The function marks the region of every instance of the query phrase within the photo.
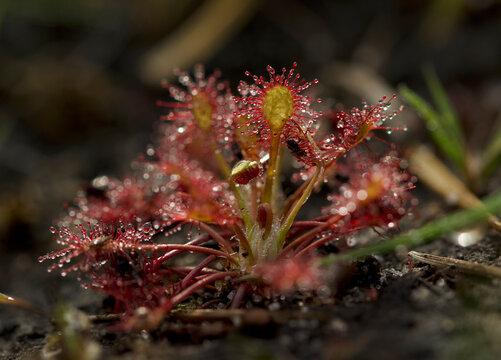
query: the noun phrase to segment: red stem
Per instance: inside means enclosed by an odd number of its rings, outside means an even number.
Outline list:
[[[250,264],[254,265],[254,255],[252,251],[252,249],[248,241],[246,236],[241,229],[238,224],[235,224],[234,227],[235,234],[236,234],[239,240],[241,245],[245,250],[248,253],[249,259]]]
[[[328,242],[332,240],[334,238],[331,236],[325,236],[327,237],[318,240],[310,244],[303,249],[297,252],[294,256],[299,257]]]
[[[170,309],[174,307],[183,301],[198,290],[202,288],[211,283],[221,279],[233,278],[239,275],[239,273],[235,271],[231,272],[217,272],[219,273],[209,275],[198,281],[171,298],[166,305]]]
[[[223,238],[218,232],[213,229],[208,225],[202,222],[198,222],[199,228],[203,230],[208,234],[217,242],[230,253],[230,254],[234,252],[233,248],[230,243],[230,242]]]
[[[305,241],[307,241],[313,237],[314,237],[324,230],[328,228],[333,224],[342,219],[343,216],[337,214],[332,216],[324,223],[312,229],[299,237],[285,247],[279,256],[280,257],[286,256],[285,254],[301,244]]]
[[[209,255],[213,255],[226,258],[235,264],[237,264],[237,260],[227,253],[222,251],[204,247],[192,245],[184,244],[149,244],[145,245],[140,245],[141,250],[172,250],[189,251],[201,253]],[[139,251],[137,246],[133,246],[135,247],[130,247],[130,249],[137,250]]]
[[[156,266],[154,270],[158,269],[166,260],[182,252],[182,250],[172,250],[168,252],[167,252],[155,260],[155,266]],[[185,244],[186,245],[197,245],[201,244],[210,240],[210,236],[207,235],[203,235]]]
[[[185,266],[183,267],[175,267],[169,268],[170,271],[178,273],[188,273],[192,271],[195,267],[196,266]],[[219,271],[211,268],[204,268],[206,269],[201,269],[199,272],[199,274],[204,275],[214,273]]]
[[[194,277],[202,271],[204,267],[205,267],[211,263],[216,259],[216,256],[212,255],[210,256],[209,256],[192,269],[185,277],[182,281],[180,285],[184,288],[185,287],[193,281]]]
[[[317,221],[311,220],[313,221],[297,221],[293,223],[292,227],[295,228],[309,228],[319,226],[324,224],[324,222],[322,221]]]
[[[246,293],[247,293],[248,285],[247,283],[242,282],[236,291],[231,303],[230,308],[231,309],[237,309],[239,308]]]

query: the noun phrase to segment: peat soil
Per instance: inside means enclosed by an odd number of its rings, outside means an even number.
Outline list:
[[[213,316],[205,316],[201,318],[179,317],[166,319],[156,331],[131,334],[116,333],[110,330],[111,322],[94,322],[87,331],[81,331],[82,342],[100,351],[99,359],[285,359],[460,359],[501,359],[501,287],[499,279],[465,276],[453,268],[437,269],[429,265],[414,263],[410,270],[406,250],[402,249],[394,254],[372,257],[351,266],[343,277],[338,276],[331,296],[314,296],[310,294],[297,295],[293,300],[275,301],[253,299],[244,314]],[[46,273],[44,264],[39,264],[34,258],[24,253],[0,260],[0,288],[6,293],[28,300],[52,314],[56,303],[68,303],[88,314],[102,314],[106,312],[103,298],[91,291],[80,289],[76,280]],[[50,318],[17,308],[1,306],[0,311],[0,359],[55,359],[64,358],[53,343],[58,330]],[[491,230],[479,243],[463,248],[446,237],[417,248],[421,252],[501,266],[501,235]]]

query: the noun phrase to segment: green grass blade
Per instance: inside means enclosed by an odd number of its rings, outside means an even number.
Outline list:
[[[456,144],[461,152],[464,147],[465,139],[464,133],[455,111],[452,106],[446,93],[434,69],[430,66],[423,71],[426,82],[432,96],[434,102],[438,110],[440,115],[437,120],[441,122],[443,129],[448,131],[452,141],[457,143]]]
[[[485,151],[482,155],[482,162],[481,177],[484,179],[490,176],[501,164],[501,125],[490,142]]]
[[[406,233],[400,234],[388,240],[382,241],[376,244],[363,247],[347,251],[341,254],[333,254],[326,257],[321,260],[321,265],[328,265],[338,261],[349,261],[369,256],[375,253],[387,253],[393,251],[400,246],[411,248],[431,241],[450,232],[471,226],[487,219],[491,214],[495,214],[501,212],[501,192],[498,192],[486,198],[483,201],[484,206],[458,211],[452,214],[442,217],[427,224],[417,229],[412,230]]]
[[[443,122],[440,118],[440,116],[427,102],[414,92],[405,86],[400,87],[400,94],[406,102],[412,106],[415,110],[425,121],[430,134],[437,147],[452,161],[457,168],[461,170],[465,169],[465,160],[463,155],[464,153],[461,145],[457,142],[457,138],[451,135],[451,131],[444,127]]]

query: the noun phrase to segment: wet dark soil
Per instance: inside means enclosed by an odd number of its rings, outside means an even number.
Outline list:
[[[224,359],[228,358],[259,359],[321,358],[332,359],[388,359],[499,358],[501,351],[498,341],[501,330],[501,289],[498,279],[462,276],[453,268],[437,269],[428,265],[415,263],[411,270],[404,250],[391,255],[373,257],[356,263],[342,287],[336,286],[337,295],[321,296],[300,293],[291,299],[277,302],[259,301],[241,313],[234,313],[217,310],[202,316],[174,316],[165,320],[157,330],[147,333],[124,334],[110,331],[111,321],[94,322],[85,340],[98,345],[102,359]],[[28,255],[17,255],[1,261],[2,276],[0,286],[7,293],[21,297],[51,312],[55,303],[66,302],[88,314],[101,314],[105,312],[102,298],[94,293],[79,288],[75,279],[61,279],[56,275],[45,273],[44,266]],[[2,307],[0,311],[0,359],[32,359],[51,358],[50,345],[51,334],[58,333],[55,324],[46,317],[19,309]],[[501,266],[501,236],[492,232],[480,242],[469,247],[461,247],[444,238],[420,247],[418,251]]]

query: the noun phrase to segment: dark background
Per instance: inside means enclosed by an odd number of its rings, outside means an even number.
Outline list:
[[[162,78],[169,78],[175,66],[188,70],[197,62],[203,62],[209,71],[219,68],[235,89],[245,70],[264,75],[267,63],[279,68],[298,62],[298,70],[307,79],[319,78],[318,95],[349,106],[358,105],[361,97],[371,100],[381,95],[372,94],[368,82],[355,77],[344,82],[337,77],[346,68],[376,74],[381,83],[393,90],[403,82],[427,98],[421,68],[432,63],[448,91],[469,134],[472,148],[485,139],[499,113],[501,94],[501,3],[493,0],[317,1],[145,0],[137,1],[88,0],[1,0],[0,5],[0,254],[43,253],[51,246],[48,228],[63,209],[63,204],[72,199],[78,187],[103,173],[119,176],[127,171],[131,160],[149,144],[151,131],[162,111],[155,106],[155,101],[168,96],[159,86]],[[412,137],[425,139],[422,123],[412,127]],[[190,34],[198,25],[203,29],[195,36]],[[221,23],[228,24],[222,31],[217,30]]]
[[[162,79],[172,80],[173,67],[190,70],[196,63],[204,63],[209,73],[218,67],[234,89],[246,71],[266,76],[266,64],[280,69],[298,61],[298,70],[306,80],[320,79],[311,96],[324,98],[321,111],[330,106],[359,106],[362,97],[373,103],[383,95],[392,96],[403,83],[430,101],[421,69],[434,66],[464,126],[472,156],[479,154],[501,122],[501,1],[492,0],[353,0],[349,1],[307,0],[263,1],[239,0],[0,0],[0,292],[25,299],[51,313],[55,305],[67,302],[89,314],[102,313],[105,302],[93,292],[81,289],[74,277],[62,278],[57,274],[46,274],[47,263],[38,264],[37,257],[57,247],[48,230],[64,209],[64,203],[72,200],[78,189],[100,174],[122,175],[129,171],[129,165],[151,140],[152,131],[164,109],[156,108],[156,101],[168,98],[160,84]],[[442,359],[445,348],[453,359],[500,358],[501,316],[499,282],[492,286],[483,281],[468,281],[434,268],[417,266],[409,272],[406,255],[397,253],[357,263],[347,293],[326,306],[330,321],[322,325],[297,321],[282,325],[272,337],[260,326],[246,339],[233,325],[222,328],[233,335],[206,343],[206,335],[213,336],[214,327],[187,326],[189,345],[170,346],[171,339],[151,342],[142,335],[126,334],[118,338],[107,330],[108,324],[92,326],[93,338],[102,345],[104,359],[131,358],[133,352],[150,351],[148,358],[163,359],[171,355],[177,359],[269,358],[267,351],[279,358],[318,358],[321,354],[340,359]],[[0,359],[39,359],[55,330],[51,320],[13,307],[0,306]],[[501,242],[498,233],[491,231],[480,243],[464,249],[444,237],[417,249],[424,252],[501,266]],[[424,125],[409,107],[397,117],[395,126],[408,125],[409,132],[393,132],[393,140],[404,146],[420,141],[433,148]],[[452,210],[419,181],[414,192],[419,200],[417,223]],[[499,176],[478,193],[482,195],[499,186]]]

